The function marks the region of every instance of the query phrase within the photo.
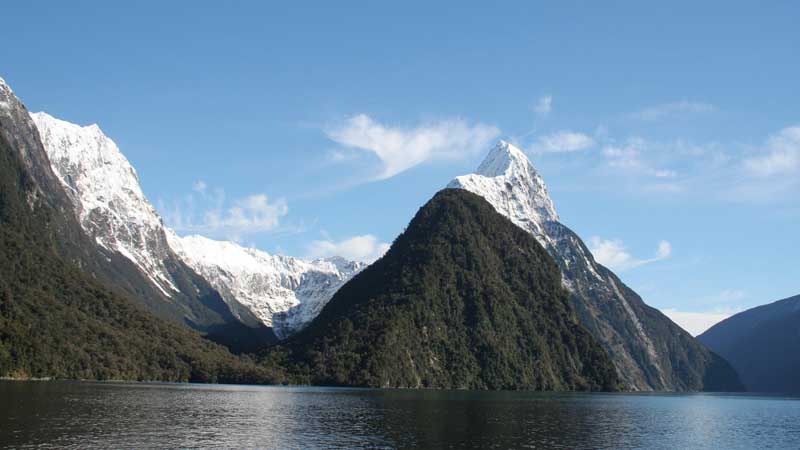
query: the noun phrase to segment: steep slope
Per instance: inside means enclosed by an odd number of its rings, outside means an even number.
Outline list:
[[[302,327],[315,316],[338,288],[357,271],[363,268],[363,264],[336,259],[311,262],[285,256],[275,256],[245,248],[231,242],[212,240],[198,236],[181,237],[164,227],[162,220],[142,191],[136,172],[113,141],[104,134],[97,125],[80,126],[54,118],[45,113],[31,114],[38,128],[55,173],[77,210],[82,228],[110,253],[118,254],[133,263],[149,283],[142,296],[150,307],[169,317],[187,321],[195,328],[210,332],[220,339],[229,338],[231,333],[251,333],[227,319],[224,325],[207,326],[210,319],[180,306],[187,304],[208,303],[210,296],[218,301],[217,291],[235,318],[253,329],[255,333],[268,341],[273,333],[283,337]]]
[[[30,114],[36,125],[54,171],[78,211],[80,223],[90,236],[94,237],[98,244],[109,250],[119,252],[135,263],[159,290],[168,298],[179,292],[165,261],[170,257],[161,219],[142,193],[136,172],[111,139],[104,135],[97,125],[83,127],[57,119],[43,112]]]
[[[256,329],[242,325],[232,314],[219,295],[203,280],[187,268],[182,262],[175,260],[167,262],[167,266],[172,268],[175,283],[182,292],[192,292],[191,296],[177,296],[168,299],[129,258],[121,253],[99,246],[95,240],[88,237],[78,220],[79,210],[74,202],[75,197],[67,194],[63,185],[54,172],[40,138],[40,134],[28,111],[4,83],[0,95],[0,112],[4,117],[2,132],[8,141],[21,156],[24,165],[36,181],[37,195],[47,197],[49,202],[59,213],[53,221],[58,234],[59,253],[66,259],[106,284],[145,304],[160,316],[182,322],[206,333],[213,339],[237,350],[253,350],[264,343],[274,340],[274,335],[267,328]]]
[[[345,284],[308,327],[287,341],[288,359],[305,379],[314,383],[382,387],[561,390],[609,390],[617,387],[616,371],[602,347],[579,325],[561,283],[557,266],[534,238],[497,213],[484,199],[463,190],[442,190],[422,208],[384,256]]]
[[[282,255],[272,255],[256,249],[243,247],[231,242],[213,240],[200,236],[180,237],[168,231],[169,244],[184,261],[213,285],[230,304],[238,303],[249,309],[266,325],[272,327],[278,337],[283,338],[300,329],[318,315],[324,305],[343,284],[364,267],[364,263],[348,261],[341,258],[309,261]]]
[[[699,336],[699,340],[728,360],[738,372],[749,391],[763,392],[800,393],[800,295],[740,312],[717,324]]]
[[[447,186],[471,191],[488,200],[497,211],[534,236],[550,253],[562,272],[562,283],[569,291],[581,323],[608,351],[626,388],[633,390],[740,390],[741,386],[735,373],[724,360],[706,348],[657,310],[646,305],[637,294],[626,286],[609,270],[596,262],[588,249],[577,235],[561,223],[542,178],[524,154],[511,144],[501,141],[490,152],[476,173],[457,177]]]
[[[49,164],[24,109],[0,78],[0,375],[19,378],[38,377],[180,381],[265,382],[277,381],[269,373],[233,356],[223,348],[204,339],[196,333],[182,326],[164,321],[143,310],[124,297],[106,288],[96,279],[79,268],[63,255],[62,237],[79,229],[75,216],[57,181],[49,170]]]

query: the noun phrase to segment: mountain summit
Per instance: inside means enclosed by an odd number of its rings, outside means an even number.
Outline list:
[[[181,237],[164,226],[162,219],[142,191],[136,171],[117,146],[97,125],[79,126],[40,112],[31,115],[49,157],[53,171],[76,211],[83,230],[108,252],[120,255],[124,261],[133,264],[152,292],[143,294],[142,283],[135,283],[133,291],[150,307],[168,317],[186,322],[203,331],[211,331],[203,306],[195,301],[201,291],[209,293],[205,297],[216,297],[214,306],[248,326],[262,331],[267,326],[280,339],[301,328],[314,318],[342,284],[364,267],[363,263],[334,258],[329,260],[308,261],[246,248],[232,242],[213,240],[199,236]],[[209,300],[200,298],[207,305]]]
[[[385,255],[345,284],[325,307],[319,316],[304,330],[288,340],[289,358],[303,379],[319,384],[422,388],[561,390],[613,390],[618,387],[617,374],[607,354],[585,329],[579,325],[553,259],[533,237],[496,212],[483,198],[463,190],[443,189],[422,207]]]
[[[96,124],[83,127],[53,117],[43,112],[30,114],[37,127],[54,171],[78,210],[80,222],[89,235],[95,238],[98,244],[109,250],[120,252],[137,265],[167,298],[179,291],[172,276],[166,266],[169,250],[163,231],[163,226],[160,218],[143,193],[136,172],[114,142],[104,134]]]
[[[531,232],[544,246],[548,241],[544,226],[548,222],[558,221],[559,218],[542,177],[521,150],[509,143],[501,140],[489,153],[475,173],[457,177],[447,186],[451,188],[460,188],[477,193],[485,198],[501,213],[523,228]]]
[[[590,251],[579,237],[560,222],[543,179],[523,152],[507,142],[500,141],[491,151],[475,173],[457,177],[449,183],[448,187],[468,190],[486,199],[497,211],[534,236],[547,250],[559,266],[562,274],[562,283],[568,290],[581,322],[606,349],[611,356],[620,377],[628,390],[738,390],[742,388],[735,371],[722,358],[710,351],[657,310],[648,306],[612,272],[595,261]]]

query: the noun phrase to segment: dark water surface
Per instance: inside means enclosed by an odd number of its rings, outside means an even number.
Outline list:
[[[549,394],[508,392],[415,391],[154,384],[115,384],[68,382],[0,382],[0,446],[16,448],[242,448],[299,449],[357,448],[484,449],[800,449],[800,400],[794,398],[722,395]]]

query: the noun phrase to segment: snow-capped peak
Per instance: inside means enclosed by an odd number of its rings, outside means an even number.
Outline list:
[[[596,336],[614,356],[622,379],[636,389],[660,389],[668,385],[655,347],[631,303],[618,287],[610,272],[598,265],[578,236],[561,224],[542,178],[523,152],[511,144],[501,140],[491,151],[475,173],[455,178],[447,187],[465,189],[483,197],[500,213],[534,236],[551,255],[561,270],[563,285],[573,293],[583,307],[594,315],[605,331]],[[597,310],[597,304],[612,304],[625,314],[605,316],[605,312]],[[618,334],[618,329],[634,330],[636,337]],[[646,375],[640,367],[656,368],[654,376]],[[636,348],[632,353],[619,342],[627,342]]]
[[[365,267],[364,263],[348,261],[339,257],[309,261],[282,255],[275,255],[253,248],[247,248],[232,242],[218,241],[196,235],[180,237],[170,230],[167,234],[170,246],[185,262],[213,285],[226,300],[236,301],[248,308],[265,324],[272,327],[278,337],[283,338],[301,328],[319,314],[322,308],[338,289],[356,273]]]
[[[164,262],[168,250],[160,217],[142,192],[136,172],[114,142],[96,125],[81,126],[55,118],[43,112],[30,114],[36,125],[53,169],[79,213],[80,223],[90,236],[94,237],[98,244],[109,250],[119,252],[136,264],[167,297],[177,290]]]
[[[519,226],[531,232],[544,244],[546,239],[545,224],[559,219],[543,179],[533,165],[521,150],[509,143],[501,140],[489,153],[475,173],[456,177],[447,187],[465,189],[484,197],[502,214],[508,217]]]
[[[1,76],[0,79],[0,112],[7,113],[11,111],[16,99],[13,92],[11,88],[5,81]]]
[[[273,255],[231,242],[211,240],[201,236],[180,237],[164,226],[160,217],[143,193],[135,170],[116,145],[97,125],[79,126],[42,113],[30,114],[36,125],[53,169],[75,206],[84,230],[106,249],[117,252],[129,259],[168,297],[178,289],[166,262],[179,258],[207,281],[219,292],[237,317],[241,308],[246,308],[268,326],[273,326],[277,335],[282,337],[300,328],[316,316],[338,288],[364,267],[363,263],[348,261],[342,258],[308,261],[287,256]]]
[[[504,140],[500,140],[490,151],[476,171],[476,174],[491,177],[505,175],[512,171],[517,171],[524,170],[530,166],[530,162],[521,150]]]

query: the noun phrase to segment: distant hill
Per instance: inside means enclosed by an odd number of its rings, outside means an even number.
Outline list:
[[[383,387],[560,390],[614,390],[619,386],[614,366],[603,348],[578,323],[556,265],[535,238],[495,211],[483,198],[463,190],[445,189],[422,207],[385,256],[346,283],[307,328],[285,343],[289,363],[303,381],[319,384]]]
[[[800,295],[750,309],[735,315],[717,324],[699,336],[699,340],[724,357],[732,364],[749,390],[756,392],[771,392],[794,393],[800,392]]]

